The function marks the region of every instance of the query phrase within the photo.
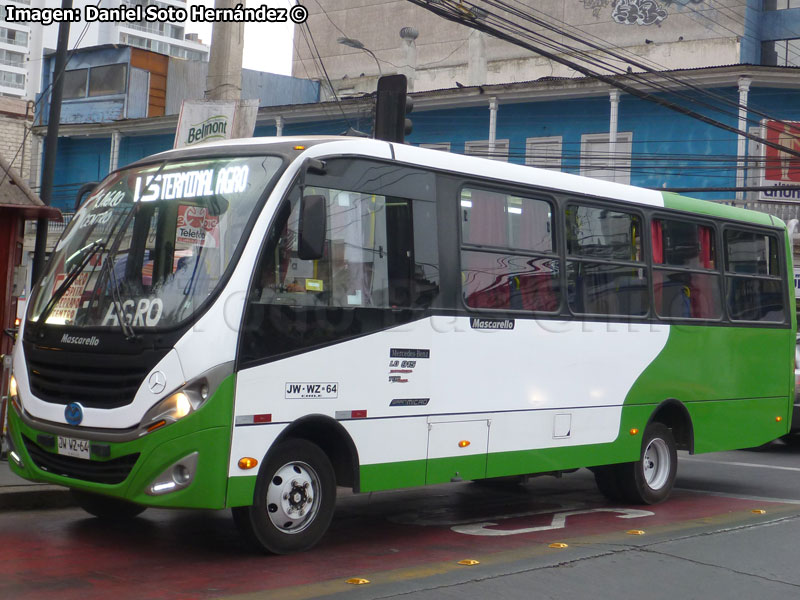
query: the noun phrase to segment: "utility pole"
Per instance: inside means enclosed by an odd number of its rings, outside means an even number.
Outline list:
[[[205,96],[205,100],[241,100],[241,80],[244,34],[244,22],[224,22],[218,21],[213,24],[209,64]],[[215,0],[215,8],[235,8],[237,4],[242,4],[242,0]]]
[[[63,92],[64,72],[66,68],[70,25],[68,21],[62,21],[59,25],[56,54],[52,80],[47,132],[45,146],[41,188],[39,194],[44,204],[50,206],[52,199],[59,127]],[[35,283],[41,274],[44,265],[48,232],[48,218],[40,217],[37,221],[37,225],[32,268],[32,282]],[[62,9],[72,9],[73,0],[62,0],[61,5]]]

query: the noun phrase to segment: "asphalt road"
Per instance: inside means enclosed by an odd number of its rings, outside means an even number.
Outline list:
[[[149,510],[132,522],[108,526],[76,509],[0,512],[0,598],[58,600],[217,598],[288,600],[319,597],[430,599],[605,599],[782,599],[800,596],[800,450],[777,442],[764,449],[695,456],[681,455],[676,489],[668,502],[654,507],[611,505],[598,494],[589,471],[582,470],[557,480],[551,477],[534,478],[524,485],[452,484],[398,492],[357,495],[342,492],[332,528],[319,547],[305,554],[279,557],[257,555],[242,543],[227,512]],[[360,585],[346,582],[353,577],[370,581]],[[472,565],[458,564],[465,559],[479,561]]]

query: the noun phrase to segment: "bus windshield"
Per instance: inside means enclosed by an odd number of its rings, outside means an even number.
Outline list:
[[[121,328],[126,331],[170,328],[191,317],[220,284],[238,249],[247,237],[245,229],[258,202],[282,165],[282,159],[273,156],[168,161],[119,171],[109,176],[93,193],[76,214],[58,243],[33,294],[28,319],[56,326]]]

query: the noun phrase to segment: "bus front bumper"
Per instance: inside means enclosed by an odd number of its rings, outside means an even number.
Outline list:
[[[190,417],[135,440],[117,443],[81,438],[81,430],[76,430],[74,439],[58,436],[25,423],[11,403],[8,416],[9,464],[13,473],[29,480],[60,485],[74,489],[116,497],[144,505],[180,508],[224,508],[226,503],[228,460],[230,444],[230,426],[198,428],[195,418]],[[66,454],[71,443],[73,454],[83,453],[83,457]]]

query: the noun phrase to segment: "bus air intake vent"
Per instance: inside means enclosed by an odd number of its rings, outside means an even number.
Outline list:
[[[25,446],[31,458],[38,468],[49,473],[78,480],[112,485],[121,483],[127,478],[138,458],[138,453],[128,455],[105,461],[96,461],[60,455],[45,451],[27,437],[23,436]]]

